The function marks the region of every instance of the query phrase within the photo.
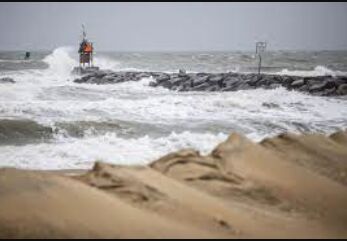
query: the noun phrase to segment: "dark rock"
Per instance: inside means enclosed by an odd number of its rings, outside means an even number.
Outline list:
[[[232,77],[226,77],[228,78],[224,79],[224,84],[225,86],[223,87],[224,91],[237,90],[238,86],[245,80],[240,79],[242,78]]]
[[[183,77],[187,75],[185,70],[183,69],[179,69],[178,77],[179,75],[179,77]]]
[[[242,79],[237,76],[228,76],[224,78],[224,84],[225,82],[226,86],[230,86],[235,84],[236,83],[240,81],[242,81]]]
[[[223,82],[223,76],[224,78],[223,74],[217,74],[213,76],[212,75],[209,79],[209,82],[213,85],[217,85],[221,88],[225,87],[224,83]]]
[[[85,81],[84,81],[80,78],[76,78],[78,79],[73,80],[73,82],[78,83],[85,83]]]
[[[265,102],[261,104],[263,105],[262,106],[266,107],[270,109],[276,108],[280,108],[281,107],[277,104],[273,103],[269,102],[271,103]]]
[[[171,86],[177,86],[183,83],[185,79],[178,77],[176,77],[169,80],[169,81],[171,84]]]
[[[113,80],[113,83],[121,83],[127,81],[127,79],[123,76],[119,75],[121,76],[115,76]],[[130,82],[130,79],[129,80]]]
[[[312,87],[313,86],[321,83],[321,80],[316,78],[308,77],[307,77],[303,80],[305,80],[305,84],[309,86],[310,87]]]
[[[337,87],[343,84],[347,84],[347,80],[346,83],[343,78],[333,78],[332,81],[333,81],[335,86]]]
[[[331,96],[336,95],[336,87],[333,87],[329,89],[325,89],[322,94],[324,96]]]
[[[163,74],[155,78],[158,83],[159,83],[170,80],[170,75],[166,74]]]
[[[273,76],[264,76],[257,82],[257,86],[259,87],[263,87],[267,88],[270,87],[271,84],[275,83]]]
[[[273,76],[273,79],[274,83],[282,84],[283,82],[283,78],[282,80],[281,76]],[[290,82],[289,78],[288,81],[289,82],[291,83],[295,80],[293,79],[294,80]]]
[[[296,81],[300,80],[301,79],[303,78],[292,76],[278,76],[277,75],[276,80],[279,80],[282,85],[283,86],[289,89],[296,88],[303,84],[305,84],[305,80],[303,83],[297,82]],[[292,84],[294,84],[295,85],[293,87]],[[296,82],[296,84],[293,83],[295,83]]]
[[[216,91],[220,89],[218,86],[214,85],[215,86],[208,86],[206,89],[206,91]]]
[[[209,82],[213,83],[217,83],[221,80],[223,79],[223,75],[221,74],[218,74],[210,76],[209,81]]]
[[[102,78],[108,74],[108,72],[106,71],[99,70],[101,71],[98,71],[93,75],[97,78]]]
[[[159,85],[166,88],[171,89],[173,86],[171,82],[169,81],[163,81],[165,82],[161,82]]]
[[[209,77],[208,75],[204,75],[202,76],[198,76],[194,79],[193,80],[193,86],[197,86],[201,84],[206,83],[208,81]]]
[[[309,89],[310,92],[320,91],[324,89],[328,83],[327,81],[324,81],[320,83],[316,83],[310,86]]]
[[[338,88],[336,92],[338,95],[347,95],[347,84],[341,84]]]
[[[140,80],[140,79],[147,78],[151,77],[151,74],[146,72],[138,72],[140,73],[136,73],[136,78]]]
[[[207,83],[203,83],[201,84],[196,86],[191,89],[194,91],[200,91],[205,90],[209,87],[211,86]]]
[[[336,94],[336,89],[337,88],[333,87],[329,89],[324,89],[320,91],[310,93],[317,96],[331,96]]]
[[[303,92],[308,92],[309,90],[309,86],[307,85],[303,85],[296,90]]]
[[[189,91],[190,90],[190,86],[186,85],[181,85],[174,88],[178,91]]]
[[[251,78],[247,80],[247,84],[250,86],[257,86],[257,84],[262,78],[262,76],[255,76],[251,77]]]
[[[116,79],[114,76],[110,75],[108,75],[104,76],[101,80],[101,82],[108,83],[114,83]]]
[[[86,82],[87,83],[94,84],[92,83],[96,84],[99,84],[100,80],[100,79],[94,76],[90,77]]]
[[[327,89],[331,89],[336,87],[336,84],[333,78],[325,78],[321,80],[320,79],[313,84],[309,89],[311,92],[320,91]]]
[[[81,80],[85,82],[92,77],[96,76],[95,75],[95,73],[90,73],[86,75],[85,74],[82,78],[81,76]]]
[[[157,82],[153,81],[149,83],[150,88],[151,87],[155,87],[159,86]]]
[[[242,90],[255,89],[256,87],[257,86],[252,86],[247,83],[249,82],[243,81],[242,82],[241,81],[239,85],[238,85],[236,90]]]
[[[220,89],[222,90],[220,91],[235,91],[235,88],[232,86],[228,86]]]
[[[5,78],[0,78],[0,83],[15,83],[14,79],[9,77],[3,77]]]

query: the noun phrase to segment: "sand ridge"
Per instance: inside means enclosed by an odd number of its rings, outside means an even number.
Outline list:
[[[241,135],[234,133],[225,141],[214,148],[206,157],[193,149],[187,149],[165,155],[147,166],[121,166],[97,162],[91,170],[71,176],[58,172],[31,171],[8,168],[0,169],[0,238],[48,238],[52,237],[73,238],[79,237],[94,238],[258,238],[347,238],[347,190],[346,186],[347,158],[347,131],[341,131],[328,136],[317,134],[309,134],[297,135],[285,133],[256,143]]]

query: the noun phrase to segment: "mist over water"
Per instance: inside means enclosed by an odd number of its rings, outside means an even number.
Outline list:
[[[256,141],[283,132],[311,132],[328,133],[347,127],[347,99],[343,97],[323,97],[313,96],[281,88],[269,90],[260,89],[231,92],[178,92],[148,86],[152,78],[145,78],[138,82],[128,82],[110,85],[75,84],[71,69],[79,63],[76,48],[62,47],[51,52],[33,52],[31,61],[23,61],[23,52],[0,52],[0,77],[12,77],[16,84],[0,84],[0,166],[9,166],[42,169],[89,168],[96,159],[119,164],[145,164],[167,153],[184,148],[195,148],[206,154],[233,132],[239,132]],[[244,52],[178,53],[121,53],[102,52],[96,53],[95,64],[103,69],[141,71],[154,71],[177,72],[180,67],[190,72],[255,72],[257,64],[254,53]],[[283,74],[308,76],[317,75],[347,75],[347,52],[341,51],[306,52],[292,52],[278,51],[267,53],[263,58],[264,72]]]

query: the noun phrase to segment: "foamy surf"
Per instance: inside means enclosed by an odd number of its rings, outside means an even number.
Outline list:
[[[0,158],[2,166],[18,167],[22,168],[31,169],[82,169],[91,168],[96,159],[116,164],[127,165],[144,165],[169,152],[187,148],[192,148],[197,149],[206,154],[216,145],[220,142],[225,140],[227,136],[225,134],[193,133],[188,132],[178,133],[172,133],[168,136],[157,138],[152,138],[148,136],[132,139],[122,138],[113,133],[108,133],[102,136],[81,139],[75,138],[63,138],[52,143],[30,144],[23,146],[0,146]]]
[[[347,74],[347,72],[332,70],[324,66],[317,66],[312,70],[293,70],[283,69],[282,71],[274,73],[276,74],[281,75],[302,76],[304,77],[317,76],[346,76]]]
[[[318,132],[328,134],[347,126],[346,98],[337,98],[312,96],[293,91],[288,91],[283,88],[268,90],[259,89],[230,92],[178,92],[158,87],[151,87],[152,77],[141,80],[110,85],[77,84],[72,81],[75,77],[70,72],[78,63],[76,49],[69,47],[61,47],[41,59],[47,67],[43,69],[20,69],[8,72],[1,71],[0,75],[12,77],[17,83],[10,85],[2,85],[0,89],[0,120],[8,120],[6,129],[14,131],[0,133],[0,165],[39,169],[89,168],[96,159],[118,164],[145,164],[169,152],[191,147],[205,153],[211,151],[214,146],[222,141],[232,132],[239,132],[256,141],[284,132]],[[123,55],[101,54],[94,60],[102,69],[121,70],[162,70],[176,72],[180,65],[173,65],[174,60],[187,66],[188,71],[210,71],[221,72],[237,68],[237,65],[224,65],[225,61],[254,61],[247,55],[192,54],[160,55],[139,53],[135,55]],[[283,70],[279,74],[302,75],[331,75],[340,73],[324,67],[318,67],[312,70],[298,71]],[[27,123],[16,130],[18,121]],[[40,135],[34,130],[44,130]],[[25,126],[32,129],[26,131]],[[243,66],[242,62],[237,64]]]

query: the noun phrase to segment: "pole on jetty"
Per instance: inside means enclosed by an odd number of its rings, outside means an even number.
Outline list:
[[[261,69],[261,63],[262,59],[261,57],[261,53],[265,52],[267,44],[267,42],[256,42],[256,56],[257,54],[259,58],[258,69],[258,75],[260,75]]]

